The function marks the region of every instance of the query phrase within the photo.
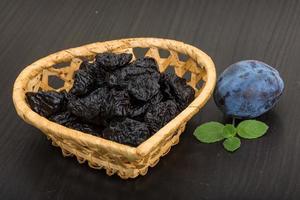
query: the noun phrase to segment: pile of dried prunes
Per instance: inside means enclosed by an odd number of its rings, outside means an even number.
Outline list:
[[[79,70],[74,73],[74,83],[69,92],[63,91],[59,92],[53,91],[26,92],[26,99],[31,108],[40,115],[52,121],[67,127],[130,146],[137,146],[146,140],[177,115],[181,111],[188,106],[195,96],[195,92],[193,88],[186,84],[186,80],[170,73],[160,73],[155,59],[148,57],[140,58],[131,62],[132,58],[132,54],[120,53],[122,54],[107,53],[97,54],[94,61],[83,61],[80,66]]]

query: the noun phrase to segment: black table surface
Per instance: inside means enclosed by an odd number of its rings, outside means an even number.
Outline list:
[[[24,1],[0,0],[0,88],[0,199],[148,199],[205,199],[209,200],[220,199],[277,199],[300,199],[300,193],[300,111],[299,106],[300,90],[300,2],[291,0],[273,1],[208,0],[204,1],[140,0],[108,1],[66,1],[28,0]],[[241,148],[235,153],[227,153],[219,143],[209,145],[200,143],[192,136],[193,131],[199,124],[209,121],[227,121],[211,99],[203,109],[190,120],[179,144],[175,146],[167,156],[162,159],[156,167],[150,169],[146,176],[131,180],[123,181],[116,176],[108,177],[103,170],[98,171],[90,168],[85,164],[80,166],[74,158],[64,158],[58,148],[53,147],[43,134],[37,129],[23,122],[16,114],[11,97],[14,80],[23,68],[38,59],[56,51],[89,43],[128,37],[155,37],[176,39],[193,45],[201,49],[213,58],[219,75],[229,65],[240,60],[249,59],[261,60],[275,67],[281,74],[285,82],[286,88],[280,101],[273,110],[259,118],[271,127],[266,135],[258,140],[248,141],[243,140]]]

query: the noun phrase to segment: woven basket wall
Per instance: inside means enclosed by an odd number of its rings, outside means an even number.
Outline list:
[[[25,68],[20,74],[15,82],[13,92],[13,99],[16,110],[19,116],[25,121],[41,130],[48,138],[52,140],[52,144],[61,148],[64,156],[75,156],[80,164],[87,161],[90,167],[97,169],[105,168],[107,175],[118,174],[122,179],[132,178],[146,174],[149,166],[153,167],[157,164],[160,158],[168,153],[171,147],[179,142],[179,136],[184,130],[187,122],[193,115],[197,113],[210,97],[215,86],[216,76],[214,65],[210,57],[200,50],[192,46],[177,41],[164,39],[150,38],[131,38],[104,42],[100,42],[65,50],[52,54],[37,61]],[[150,56],[156,59],[158,63],[160,71],[163,72],[172,67],[177,75],[188,79],[188,84],[192,86],[196,91],[196,96],[193,102],[175,118],[162,128],[150,138],[136,148],[121,144],[71,129],[52,122],[32,111],[25,101],[25,94],[27,91],[50,90],[54,89],[48,81],[55,76],[64,81],[61,88],[56,88],[56,90],[71,89],[73,82],[73,72],[78,69],[81,62],[81,58],[87,58],[92,60],[97,53],[108,52],[126,52],[135,53],[142,48],[146,56]]]

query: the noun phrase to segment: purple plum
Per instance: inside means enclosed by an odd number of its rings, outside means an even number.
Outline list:
[[[244,60],[231,65],[219,76],[214,93],[214,100],[216,104],[225,115],[237,118],[255,118],[270,110],[278,101],[284,89],[284,83],[277,70],[267,64],[260,61],[252,60]]]

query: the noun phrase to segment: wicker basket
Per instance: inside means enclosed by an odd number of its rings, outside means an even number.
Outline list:
[[[179,142],[179,136],[184,130],[187,122],[207,101],[210,97],[215,86],[216,76],[214,65],[210,57],[195,47],[177,41],[164,39],[150,38],[132,38],[103,42],[99,42],[75,48],[65,50],[52,54],[37,61],[25,68],[20,74],[15,82],[13,92],[13,99],[16,110],[18,114],[23,120],[39,129],[46,134],[48,138],[52,140],[52,144],[61,148],[64,156],[71,156],[75,155],[79,163],[83,163],[87,161],[90,167],[97,169],[105,169],[108,175],[118,174],[122,179],[132,178],[146,174],[149,166],[153,167],[157,164],[160,158],[168,153],[171,147]],[[51,90],[55,89],[48,84],[49,77],[57,76],[64,81],[63,86],[55,90],[71,89],[73,82],[73,72],[78,69],[82,57],[92,59],[97,53],[108,52],[128,52],[133,53],[140,48],[146,49],[146,56],[150,56],[156,59],[161,72],[165,71],[168,67],[173,67],[175,72],[178,76],[183,77],[187,73],[190,77],[189,83],[196,91],[196,98],[188,107],[151,137],[136,148],[121,144],[68,128],[52,122],[32,111],[25,100],[25,93],[28,91]],[[160,50],[168,51],[170,55],[163,59],[160,54]],[[182,55],[186,55],[187,59],[181,59]]]

